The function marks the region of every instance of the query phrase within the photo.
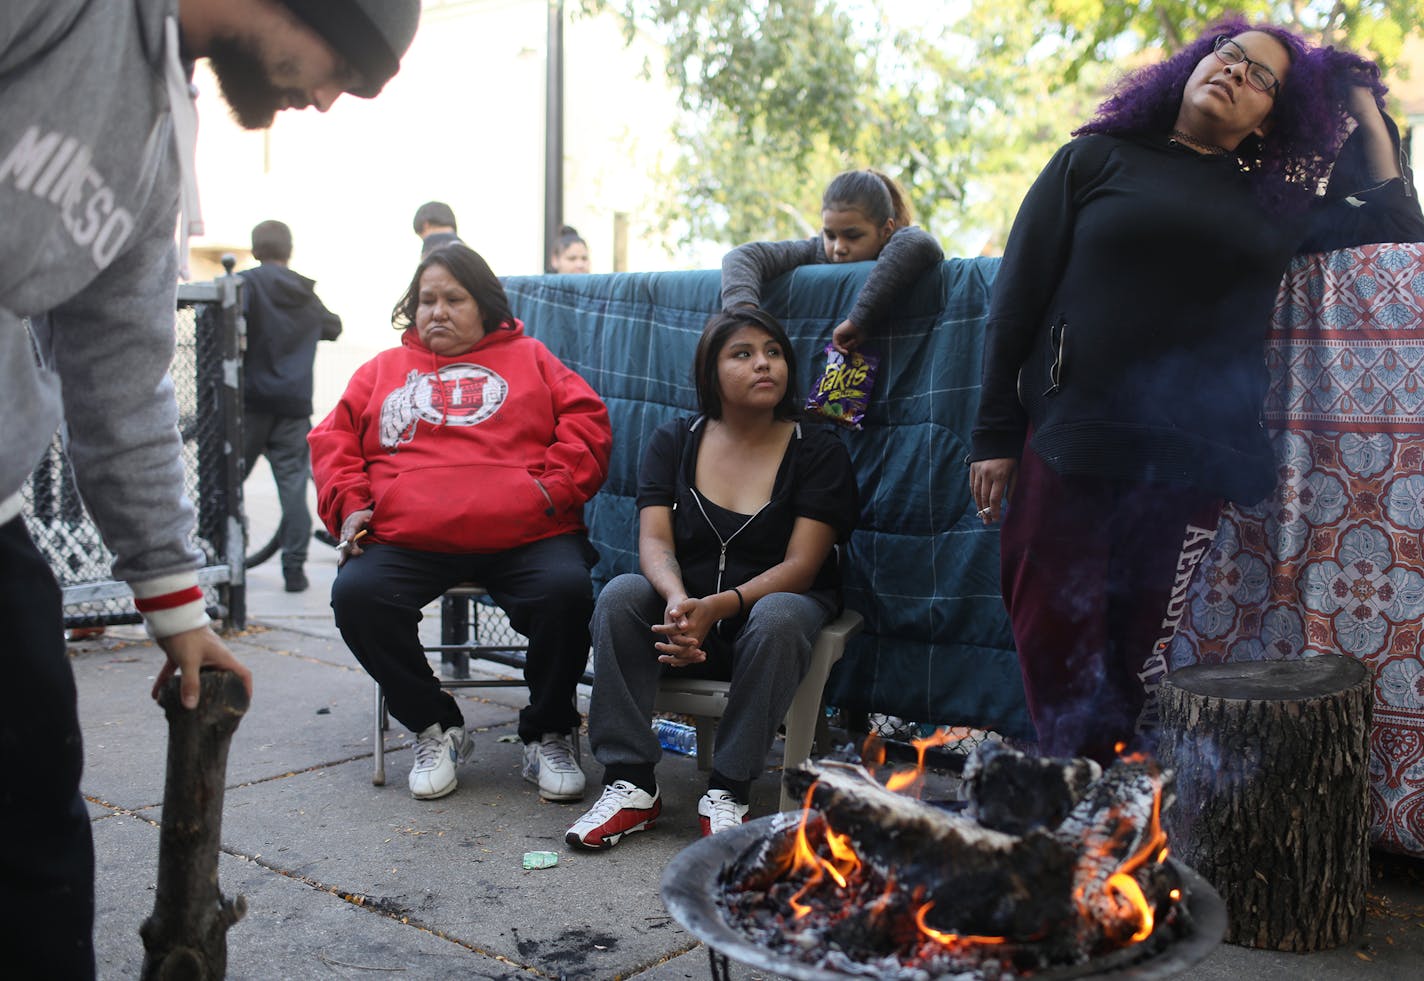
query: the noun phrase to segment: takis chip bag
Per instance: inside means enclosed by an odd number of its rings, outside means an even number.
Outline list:
[[[878,360],[876,355],[859,350],[847,356],[828,343],[825,349],[827,360],[826,368],[808,396],[805,409],[853,430],[859,432],[873,386]]]

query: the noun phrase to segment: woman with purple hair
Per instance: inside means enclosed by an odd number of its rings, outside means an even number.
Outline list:
[[[1131,75],[1047,165],[1024,200],[1007,243],[988,317],[981,403],[973,434],[971,489],[985,523],[1003,518],[1001,584],[1016,642],[1030,710],[1044,753],[1112,759],[1120,743],[1150,748],[1156,689],[1193,571],[1211,543],[1225,499],[1251,505],[1271,493],[1275,480],[1273,451],[1260,421],[1266,385],[1264,341],[1279,284],[1290,257],[1312,241],[1331,248],[1371,241],[1424,239],[1424,224],[1379,100],[1384,91],[1376,65],[1343,51],[1314,47],[1289,31],[1231,20],[1171,57]],[[1321,194],[1347,136],[1353,136],[1352,165]]]

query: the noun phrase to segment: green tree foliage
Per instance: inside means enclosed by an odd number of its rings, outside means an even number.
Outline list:
[[[1330,43],[1345,43],[1389,66],[1398,58],[1404,39],[1424,22],[1424,0],[1140,0],[968,0],[945,4],[904,0],[580,0],[585,11],[613,11],[622,16],[629,39],[643,31],[667,49],[667,79],[680,99],[679,154],[663,174],[657,196],[664,231],[683,241],[735,242],[807,236],[817,230],[822,189],[842,169],[870,166],[887,171],[904,185],[919,220],[942,240],[951,255],[1000,249],[1017,206],[1036,172],[1125,71],[1171,52],[1229,12],[1283,24]]]
[[[1128,4],[1119,0],[1047,0],[1048,15],[1075,50],[1074,65],[1079,67],[1128,41],[1141,48],[1173,51],[1228,14],[1237,13],[1252,21],[1265,21],[1283,25],[1323,43],[1345,46],[1373,57],[1386,69],[1398,60],[1405,37],[1418,31],[1424,16],[1424,3],[1419,0],[1182,0],[1153,0]]]

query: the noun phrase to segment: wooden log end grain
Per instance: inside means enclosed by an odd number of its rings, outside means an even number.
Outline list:
[[[1170,850],[1216,887],[1229,908],[1226,941],[1244,946],[1291,951],[1315,951],[1344,944],[1363,925],[1368,877],[1368,738],[1373,678],[1362,662],[1336,654],[1298,660],[1196,665],[1170,673],[1159,688],[1162,716],[1160,759],[1176,773],[1177,802],[1164,816]]]

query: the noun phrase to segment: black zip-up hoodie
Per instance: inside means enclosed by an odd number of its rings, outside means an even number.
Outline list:
[[[243,305],[247,326],[247,347],[244,359],[244,402],[247,410],[286,417],[309,417],[313,411],[313,364],[318,340],[335,340],[343,330],[340,318],[328,310],[314,292],[315,282],[278,263],[264,263],[257,268],[243,272]]]
[[[1306,236],[1330,249],[1424,232],[1418,204],[1400,179],[1364,189],[1347,205],[1348,186],[1361,177],[1346,170],[1331,179],[1333,195],[1295,218],[1266,215],[1233,155],[1203,156],[1160,135],[1098,135],[1075,139],[1060,149],[1030,189],[1016,218],[996,280],[986,327],[983,386],[970,460],[1020,456],[1028,429],[1035,451],[1060,474],[1185,485],[1251,505],[1274,490],[1276,462],[1261,418],[1267,384],[1264,345],[1282,275]]]

